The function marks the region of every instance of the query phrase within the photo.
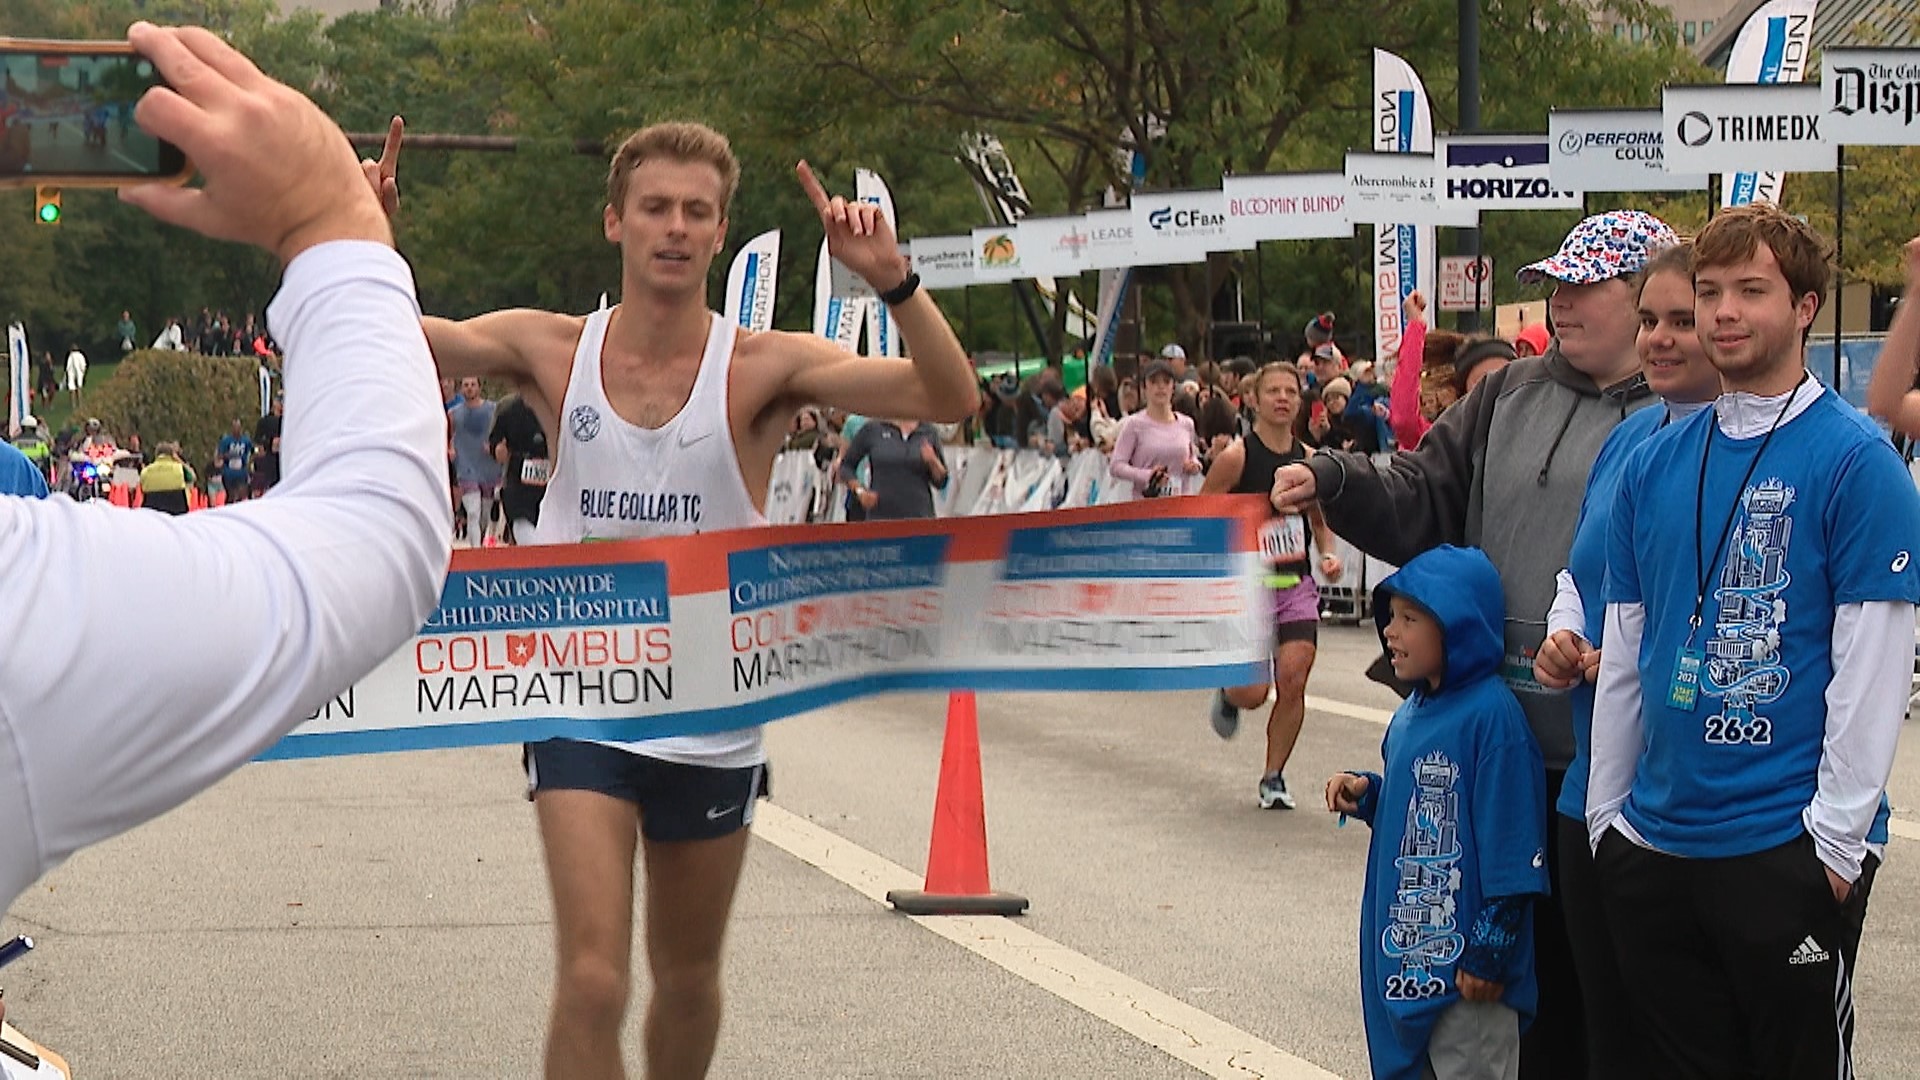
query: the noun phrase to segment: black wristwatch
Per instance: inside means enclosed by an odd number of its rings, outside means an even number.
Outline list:
[[[906,278],[898,285],[891,289],[878,294],[879,299],[888,306],[896,306],[906,301],[920,289],[921,279],[917,272],[910,272]]]

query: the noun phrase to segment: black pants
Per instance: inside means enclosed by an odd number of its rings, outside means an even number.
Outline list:
[[[1683,859],[1646,850],[1610,830],[1598,851],[1596,865],[1623,977],[1647,1037],[1644,1053],[1649,1074],[1680,1080],[1850,1078],[1853,1022],[1852,977],[1877,859],[1869,857],[1849,901],[1837,904],[1810,835],[1753,855],[1719,859]]]
[[[1583,1080],[1587,1075],[1587,1036],[1581,988],[1558,893],[1534,899],[1535,968],[1538,985],[1538,1007],[1532,1024],[1521,1038],[1521,1080]],[[1545,829],[1549,882],[1558,880],[1563,853],[1552,807],[1557,803],[1566,776],[1564,769],[1546,771],[1547,804],[1550,818]]]
[[[1588,1053],[1586,1074],[1596,1080],[1648,1076],[1639,1051],[1645,1035],[1636,1029],[1636,1018],[1622,978],[1584,820],[1555,814],[1559,848],[1554,885],[1564,917],[1567,939],[1577,976],[1584,1012],[1585,1035]]]

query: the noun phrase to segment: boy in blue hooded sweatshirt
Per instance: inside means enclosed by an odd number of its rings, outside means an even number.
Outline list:
[[[1417,688],[1391,719],[1383,744],[1384,772],[1337,773],[1326,785],[1328,810],[1361,818],[1373,827],[1361,921],[1361,988],[1372,1073],[1379,1080],[1517,1078],[1521,1033],[1531,1020],[1537,998],[1532,949],[1532,898],[1549,890],[1544,856],[1545,784],[1542,758],[1518,702],[1500,677],[1504,601],[1499,575],[1480,550],[1441,546],[1416,557],[1376,588],[1373,610],[1396,677]]]

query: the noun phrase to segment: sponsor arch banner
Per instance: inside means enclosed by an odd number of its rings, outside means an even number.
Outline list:
[[[914,271],[921,275],[923,286],[931,290],[963,288],[974,283],[974,258],[972,240],[970,235],[955,235],[912,239],[909,243],[910,257]]]
[[[1772,173],[1836,171],[1836,145],[1825,141],[1821,86],[1795,83],[1789,84],[1670,86],[1664,89],[1662,108],[1666,166],[1686,172],[1702,171],[1764,177]],[[1728,205],[1777,200],[1777,188],[1770,194],[1763,186],[1750,197]]]
[[[1549,112],[1549,174],[1556,186],[1601,192],[1698,191],[1707,189],[1710,177],[1705,173],[1687,174],[1666,171],[1665,140],[1661,110],[1602,110],[1556,109]]]
[[[1435,139],[1436,195],[1443,204],[1466,205],[1480,211],[1503,210],[1579,209],[1583,206],[1581,190],[1562,190],[1550,179],[1548,139],[1545,134],[1444,135]]]
[[[1255,535],[1270,512],[1260,496],[1208,496],[1005,516],[836,526],[787,526],[620,542],[456,551],[439,605],[413,640],[262,756],[277,759],[522,742],[551,738],[640,740],[753,726],[863,696],[898,690],[1138,691],[1244,685],[1264,676],[1271,617]],[[621,514],[697,513],[697,508],[655,505],[642,495],[612,492]]]
[[[1018,225],[1008,224],[974,229],[970,232],[974,283],[1005,283],[1033,277],[1025,268],[1023,260],[1023,244]]]
[[[1825,138],[1839,145],[1920,145],[1920,49],[1834,48],[1824,50],[1822,65]]]
[[[1228,229],[1225,195],[1219,190],[1199,191],[1134,193],[1131,198],[1132,236],[1136,265],[1153,266],[1204,262],[1211,252],[1249,249],[1255,244],[1252,239],[1231,236]]]
[[[1353,235],[1354,224],[1346,212],[1347,183],[1343,172],[1319,172],[1298,174],[1231,176],[1224,178],[1222,190],[1226,205],[1228,227],[1237,240],[1261,241],[1295,239],[1347,238]]]

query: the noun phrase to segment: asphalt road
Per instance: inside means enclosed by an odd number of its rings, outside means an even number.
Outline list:
[[[1316,702],[1290,772],[1303,809],[1261,812],[1253,802],[1261,752],[1257,731],[1223,743],[1206,727],[1204,694],[994,695],[979,703],[994,884],[1030,897],[1032,912],[1002,934],[998,919],[929,927],[895,914],[847,883],[851,867],[914,876],[924,867],[941,743],[943,698],[892,696],[782,722],[771,728],[774,807],[763,812],[734,919],[727,964],[728,1012],[714,1077],[868,1077],[1151,1078],[1205,1075],[1164,1048],[1187,1040],[1190,1060],[1242,1035],[1267,1047],[1219,1076],[1367,1075],[1356,985],[1356,925],[1366,831],[1309,808],[1329,771],[1378,763],[1379,711],[1395,702],[1358,675],[1371,652],[1367,633],[1328,627],[1311,691]],[[0,932],[34,934],[41,949],[4,974],[9,1019],[65,1055],[80,1077],[452,1077],[537,1075],[553,948],[541,864],[514,748],[253,765],[171,816],[77,857],[21,898]],[[1898,838],[1876,889],[1858,977],[1859,1076],[1920,1076],[1920,907],[1920,841]],[[1911,832],[1920,829],[1920,738],[1904,743],[1892,795]],[[1142,1015],[1178,1033],[1156,1045],[1137,1033]],[[638,1076],[638,1012],[629,1027],[630,1059]]]

